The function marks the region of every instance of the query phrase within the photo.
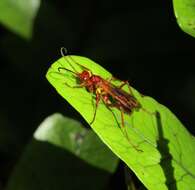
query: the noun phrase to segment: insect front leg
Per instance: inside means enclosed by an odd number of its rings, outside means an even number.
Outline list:
[[[91,122],[90,121],[90,126],[95,120],[96,115],[99,102],[101,97],[99,91],[98,93],[98,88],[95,93],[96,95],[96,99],[95,110],[93,118]]]
[[[72,86],[65,82],[63,84],[71,88],[82,88],[86,86],[85,83],[82,83],[78,85]]]

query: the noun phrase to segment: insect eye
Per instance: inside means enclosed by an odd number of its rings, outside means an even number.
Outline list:
[[[90,78],[90,73],[87,71],[83,71],[81,74],[81,77],[84,79],[82,80],[86,80]]]

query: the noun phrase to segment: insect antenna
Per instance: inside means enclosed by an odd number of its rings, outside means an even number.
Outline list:
[[[67,57],[71,57],[69,56],[66,56],[68,53],[67,49],[63,47],[61,47],[60,51],[63,58],[64,56],[64,58],[68,63],[72,69],[73,69],[76,74],[77,72],[77,71],[74,67],[70,62]],[[64,70],[71,71],[69,70],[64,68]],[[64,67],[60,67],[61,69]],[[73,58],[71,58],[71,59],[72,59]]]
[[[76,61],[71,57],[71,55],[66,56],[71,59],[71,61],[78,65],[80,67],[85,70],[92,71],[90,69],[82,65]],[[64,56],[65,56],[66,53],[67,55],[67,49],[63,47],[61,49],[61,55]],[[69,63],[75,72],[76,72],[75,68],[71,65],[69,61],[67,59],[67,63],[68,61]],[[64,53],[65,51],[65,55]],[[63,53],[63,51],[64,51],[64,52]]]
[[[58,67],[58,71],[60,72],[60,70],[65,70],[74,74],[75,75],[77,75],[77,73],[73,71],[63,67]]]

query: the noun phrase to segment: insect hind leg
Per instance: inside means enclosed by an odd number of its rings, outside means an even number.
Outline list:
[[[137,147],[139,146],[134,145],[131,141],[128,134],[127,130],[124,124],[124,113],[120,108],[121,116],[121,129],[124,135],[132,147],[136,149],[135,150],[139,152],[144,152],[142,150]]]
[[[116,116],[112,110],[111,107],[115,107],[115,106],[111,104],[107,105],[107,103],[101,95],[101,98],[104,104],[107,108],[108,109],[110,110],[113,115],[116,121],[118,126],[121,130],[123,134],[124,135],[131,146],[132,147],[137,151],[140,152],[144,152],[137,147],[139,146],[134,145],[131,141],[128,135],[127,130],[124,123],[124,113],[121,108],[119,108],[121,113],[121,124],[119,123],[116,117]]]
[[[133,94],[133,92],[130,85],[128,81],[122,81],[120,85],[119,84],[118,88],[121,89],[126,85],[128,86],[129,91],[132,96]],[[115,81],[116,80],[120,80],[116,78],[117,77],[111,76],[108,80],[108,82]]]
[[[126,85],[127,85],[130,93],[134,98],[135,96],[134,97],[133,92],[130,85],[128,81],[122,81],[121,85],[119,87],[120,89]],[[156,112],[151,112],[141,106],[140,109],[141,109],[147,113],[151,115],[156,115]]]
[[[133,92],[130,85],[128,81],[122,81],[122,82],[119,87],[121,90],[126,84],[128,88],[131,95],[133,95]]]

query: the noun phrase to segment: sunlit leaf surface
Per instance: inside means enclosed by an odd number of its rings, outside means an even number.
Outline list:
[[[138,110],[134,110],[132,114],[125,114],[125,128],[127,131],[130,143],[121,128],[121,118],[120,111],[115,108],[109,110],[101,101],[97,111],[97,115],[95,120],[91,127],[108,147],[135,172],[137,176],[148,189],[155,190],[177,189],[182,190],[190,190],[195,189],[195,166],[194,162],[195,158],[195,144],[194,137],[188,132],[177,118],[172,114],[170,110],[156,101],[152,98],[142,95],[134,89],[132,89],[134,95],[141,104],[142,108]],[[78,81],[73,74],[67,71],[61,71],[59,74],[58,67],[64,67],[73,70],[69,63],[71,63],[79,73],[82,69],[75,63],[77,62],[90,69],[93,73],[101,76],[102,78],[107,79],[111,77],[111,74],[100,66],[88,58],[77,56],[72,56],[72,60],[69,56],[64,57],[53,63],[47,73],[47,78],[61,96],[73,106],[83,117],[89,124],[93,118],[94,110],[94,96],[84,88],[70,88],[65,83],[73,86],[78,85]],[[137,151],[132,145],[137,146],[137,148],[142,151]],[[123,88],[128,92],[128,87]]]

